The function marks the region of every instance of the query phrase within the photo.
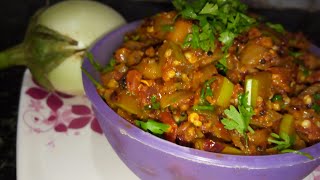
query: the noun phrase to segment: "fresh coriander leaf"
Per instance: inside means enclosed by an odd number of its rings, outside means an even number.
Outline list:
[[[191,19],[200,22],[193,25],[197,27],[196,29],[194,26],[192,32],[187,36],[183,47],[199,48],[205,51],[214,50],[215,46],[214,41],[215,37],[219,37],[219,41],[223,43],[223,50],[226,52],[233,43],[234,38],[245,30],[252,26],[256,23],[255,19],[245,15],[247,8],[247,6],[238,0],[220,0],[214,1],[200,0],[196,1],[180,0],[173,0],[173,4],[183,18]]]
[[[200,32],[199,36],[200,44],[200,48],[207,52],[213,48],[215,47],[214,41],[215,39],[212,28],[208,22],[204,21],[203,24],[202,32]]]
[[[124,42],[126,42],[130,39],[129,38],[126,34],[124,37]]]
[[[224,112],[228,118],[232,119],[233,120],[238,124],[243,126],[244,125],[243,121],[243,117],[242,116],[233,105],[230,105],[229,109],[224,110]]]
[[[184,18],[195,19],[197,18],[197,14],[195,13],[193,8],[189,7],[185,7],[187,8],[180,12],[181,14]]]
[[[280,24],[275,24],[268,22],[267,21],[266,25],[278,32],[280,33],[284,33],[285,31],[284,27]]]
[[[211,88],[211,86],[212,82],[216,79],[213,78],[208,80],[204,83],[203,87],[200,92],[199,104],[193,106],[193,110],[197,111],[206,110],[213,111],[214,109],[214,108],[206,99],[206,97],[211,97],[213,96],[213,92]]]
[[[280,151],[288,148],[291,146],[290,139],[288,135],[287,134],[287,139],[285,135],[284,137],[286,138],[282,138],[278,135],[274,133],[271,133],[271,138],[268,138],[268,142],[275,144],[277,145],[273,148]]]
[[[227,59],[225,54],[222,59],[218,60],[220,61],[218,62],[226,68],[227,68]]]
[[[220,42],[222,42],[224,45],[223,51],[224,50],[227,48],[227,49],[232,45],[233,41],[236,36],[233,32],[227,31],[221,33],[219,38],[218,38]]]
[[[304,66],[304,62],[301,60],[296,58],[292,61],[296,64],[302,66]]]
[[[172,3],[176,9],[180,11],[181,10],[184,8],[187,2],[184,0],[173,0]]]
[[[300,66],[300,67],[302,70],[303,75],[305,76],[309,76],[310,74],[310,70],[304,66]]]
[[[175,117],[175,122],[179,124],[180,123],[186,120],[187,120],[188,115],[185,113],[181,113],[176,119]]]
[[[301,52],[289,51],[289,55],[295,58],[298,58],[304,54]]]
[[[242,13],[239,13],[239,15],[240,15],[242,19],[246,21],[246,24],[245,22],[241,22],[245,24],[244,25],[245,27],[247,22],[249,24],[253,24],[257,21],[255,19],[248,16]],[[243,12],[242,10],[241,12]]]
[[[152,95],[150,101],[151,99],[151,104],[150,104],[146,106],[145,105],[145,109],[150,110],[151,109],[156,110],[160,109],[160,102],[157,101],[157,96],[156,95]]]
[[[234,5],[232,6],[239,8],[237,9],[241,12],[245,12],[248,8],[247,5],[246,5],[240,1],[233,1]]]
[[[162,31],[168,32],[173,31],[174,28],[173,25],[164,25],[161,27]]]
[[[227,25],[227,29],[232,30],[230,29],[235,30],[237,30],[237,28],[239,25],[240,17],[240,13],[237,13],[237,14],[233,20],[233,17],[231,18],[229,23]]]
[[[271,133],[271,137],[273,138],[269,138],[268,141],[272,143],[276,144],[276,146],[274,148],[280,151],[286,149],[290,147],[294,142],[291,141],[289,136],[288,134],[284,134],[284,132],[280,137],[280,135],[273,133]]]
[[[273,102],[282,101],[283,99],[282,95],[278,94],[276,94],[271,98],[271,102]]]
[[[157,97],[158,96],[155,95],[151,96],[151,102],[154,103],[156,102],[157,98]]]
[[[253,129],[249,126],[249,125],[251,118],[254,114],[253,108],[252,107],[248,105],[248,94],[246,93],[244,94],[240,94],[238,98],[239,104],[238,106],[239,112],[234,106],[230,105],[229,109],[224,110],[225,115],[229,118],[225,120],[222,120],[222,122],[225,126],[225,128],[229,128],[235,129],[246,138],[246,133],[248,129],[251,133],[254,133]],[[235,121],[233,122],[227,122],[227,120],[231,121]]]
[[[202,41],[208,39],[211,33],[210,34],[211,28],[210,26],[207,22],[207,24],[203,26],[202,31],[199,35],[199,40]]]
[[[186,39],[185,40],[184,46],[191,46],[193,48],[199,48],[200,46],[200,42],[199,38],[200,30],[198,26],[197,25],[193,25],[192,28],[192,33],[187,35]]]
[[[205,14],[214,15],[218,13],[218,8],[217,4],[207,3],[206,4],[203,8],[199,13],[200,14]]]
[[[320,106],[318,104],[314,104],[310,107],[315,110],[315,112],[319,113],[320,111]]]
[[[103,72],[108,72],[113,71],[116,63],[116,60],[113,58],[111,58],[111,59],[107,65],[103,68],[100,70]]]
[[[205,87],[205,96],[211,96],[209,97],[213,96],[213,92],[210,86],[214,80],[214,78],[211,79],[205,82],[204,87],[205,85],[204,89]]]
[[[241,106],[248,111],[248,113],[253,115],[252,112],[253,114],[253,109],[251,105],[250,107],[249,96],[248,98],[249,94],[247,93],[242,93],[244,94],[239,94],[238,98],[239,104],[239,106]]]
[[[154,109],[160,109],[160,102],[157,102],[157,98],[155,95],[151,97],[151,108]]]
[[[285,149],[280,152],[282,153],[293,153],[305,156],[309,159],[312,160],[314,159],[314,157],[308,153],[303,152],[301,151],[289,149]]]
[[[211,105],[195,105],[191,108],[195,111],[213,111],[214,109],[215,108]]]
[[[193,0],[190,4],[190,6],[194,8],[195,12],[197,12],[198,15],[200,11],[201,11],[208,1],[209,0]]]
[[[279,135],[275,133],[271,133],[270,135],[271,137],[279,139],[281,137]]]
[[[202,90],[201,88],[200,97],[200,104],[202,105],[206,104],[206,97],[209,96],[213,96],[213,93],[210,86],[211,84],[215,79],[213,78],[209,80],[207,80],[204,84]]]
[[[170,125],[163,123],[161,123],[151,119],[150,119],[146,121],[147,122],[136,120],[134,121],[136,125],[145,131],[148,131],[152,133],[153,134],[160,135],[168,131],[170,127]]]
[[[229,109],[224,110],[225,115],[229,118],[228,119],[224,118],[221,122],[224,124],[226,129],[233,130],[233,129],[237,130],[240,134],[245,135],[245,132],[247,128],[246,129],[244,119],[243,117],[237,110],[233,105],[230,105]]]
[[[293,144],[294,144],[295,139],[291,139],[289,135],[286,133],[283,132],[279,134],[280,138],[284,140],[285,143],[289,145],[288,147],[289,147]]]
[[[215,64],[215,66],[217,69],[219,73],[220,74],[224,76],[226,75],[227,71],[227,67],[221,63],[219,62]]]
[[[146,105],[144,108],[147,110],[159,110],[160,108],[160,103],[156,103],[154,104]]]
[[[132,36],[132,40],[134,41],[138,41],[140,38],[140,36],[138,35],[134,35],[136,36]]]
[[[237,122],[226,118],[224,118],[221,120],[222,124],[224,124],[225,129],[232,130],[237,129],[235,128],[239,126],[239,124]]]
[[[288,134],[284,133],[281,134],[281,136],[277,134],[273,133],[270,134],[270,136],[272,137],[268,138],[268,142],[275,144],[277,145],[274,147],[273,148],[281,152],[282,153],[293,153],[306,156],[307,158],[312,159],[314,158],[310,155],[310,154],[295,150],[291,149],[289,149],[294,143],[291,138],[290,138]]]
[[[317,93],[313,95],[314,100],[318,101],[319,99],[320,101],[320,94],[318,93]]]
[[[242,115],[244,119],[244,123],[248,130],[252,133],[254,132],[250,126],[249,125],[251,119],[254,114],[254,112],[252,106],[249,105],[249,100],[248,93],[243,93],[245,94],[240,94],[238,97],[239,104],[238,107],[239,111]]]

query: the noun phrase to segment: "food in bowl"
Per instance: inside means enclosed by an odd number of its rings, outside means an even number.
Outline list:
[[[320,62],[318,57],[310,51],[310,42],[300,33],[287,32],[281,25],[268,22],[261,22],[253,16],[246,15],[246,7],[238,1],[198,1],[192,4],[185,1],[173,1],[177,11],[163,12],[144,20],[138,28],[126,34],[123,44],[118,48],[107,66],[99,69],[101,77],[101,84],[97,86],[98,93],[115,112],[131,123],[159,137],[180,145],[211,152],[218,153],[249,155],[266,155],[291,152],[313,157],[298,150],[314,145],[320,141],[320,93],[319,74]]]

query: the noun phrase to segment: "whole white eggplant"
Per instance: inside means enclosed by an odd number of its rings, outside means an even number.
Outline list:
[[[83,95],[84,93],[82,82],[81,70],[82,60],[87,48],[100,37],[121,25],[125,24],[125,20],[120,14],[110,7],[99,2],[87,0],[70,0],[60,2],[51,6],[40,9],[31,19],[23,42],[16,46],[6,50],[0,53],[0,69],[2,69],[17,65],[24,65],[28,67],[36,81],[45,88],[50,91],[56,90],[71,95]]]

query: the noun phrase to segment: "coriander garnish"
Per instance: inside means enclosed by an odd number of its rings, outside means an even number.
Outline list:
[[[217,40],[221,42],[223,46],[222,49],[226,52],[233,43],[234,38],[247,29],[256,23],[256,20],[246,15],[247,6],[238,0],[200,0],[196,1],[178,0],[173,0],[173,4],[183,18],[190,19],[199,21],[193,25],[192,32],[186,37],[185,46],[202,49],[205,51],[214,50],[215,46],[214,41]]]

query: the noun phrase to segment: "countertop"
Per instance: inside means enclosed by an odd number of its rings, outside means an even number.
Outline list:
[[[0,155],[0,179],[5,179],[7,180],[16,179],[16,132],[18,111],[20,90],[22,81],[23,74],[27,68],[24,67],[14,67],[0,71]],[[34,14],[36,10],[45,5],[46,1],[40,0],[12,0],[8,1],[0,1],[0,19],[1,25],[0,46],[0,50],[3,50],[17,44],[23,40],[24,34],[30,17]],[[269,20],[274,22],[281,23],[290,31],[303,31],[309,39],[315,44],[320,46],[320,24],[317,18],[320,17],[320,11],[311,12],[296,10],[289,10],[255,9]],[[160,3],[155,1],[151,2],[145,2],[129,0],[119,0],[115,1],[109,0],[105,0],[100,2],[102,2],[114,8],[124,16],[128,22],[149,16],[163,10],[168,10],[172,7],[170,3]],[[59,0],[50,1],[51,5]]]

